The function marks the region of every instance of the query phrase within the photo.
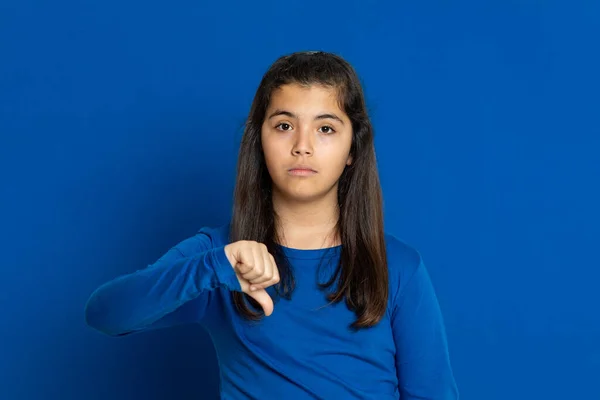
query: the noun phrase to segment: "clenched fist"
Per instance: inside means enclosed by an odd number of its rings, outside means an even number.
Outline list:
[[[226,245],[224,249],[228,259],[234,269],[243,292],[247,294],[257,301],[263,309],[266,316],[272,315],[274,306],[271,298],[265,289],[279,282],[279,273],[274,258],[268,251],[265,244],[254,241],[246,241],[242,240]]]

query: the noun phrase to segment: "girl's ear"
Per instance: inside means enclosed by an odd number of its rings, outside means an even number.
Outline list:
[[[349,155],[346,163],[347,166],[351,165],[353,160],[352,155]]]

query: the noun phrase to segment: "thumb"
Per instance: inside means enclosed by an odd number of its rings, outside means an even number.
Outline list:
[[[243,278],[236,271],[236,275],[240,284],[242,291],[247,294],[259,303],[264,312],[266,316],[270,316],[273,312],[274,308],[273,302],[270,296],[266,290],[261,288],[254,291],[250,291],[250,283]]]
[[[245,291],[248,295],[258,302],[262,308],[266,316],[270,316],[273,312],[274,306],[273,302],[270,296],[265,289],[259,289],[255,291]]]

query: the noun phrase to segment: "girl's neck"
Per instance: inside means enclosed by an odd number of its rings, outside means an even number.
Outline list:
[[[337,230],[337,224],[339,217],[339,209],[336,199],[331,200],[326,198],[313,202],[307,203],[284,201],[276,196],[273,196],[273,203],[277,224],[278,240],[281,245],[292,248],[301,249],[317,249],[335,246],[341,244]]]

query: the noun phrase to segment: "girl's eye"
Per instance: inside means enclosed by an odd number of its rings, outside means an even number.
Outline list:
[[[328,126],[324,126],[320,129],[325,130],[321,132],[323,133],[328,134],[334,133],[335,131],[332,127]]]
[[[281,123],[276,126],[277,129],[286,131],[290,129],[292,127],[289,124],[285,123]]]

